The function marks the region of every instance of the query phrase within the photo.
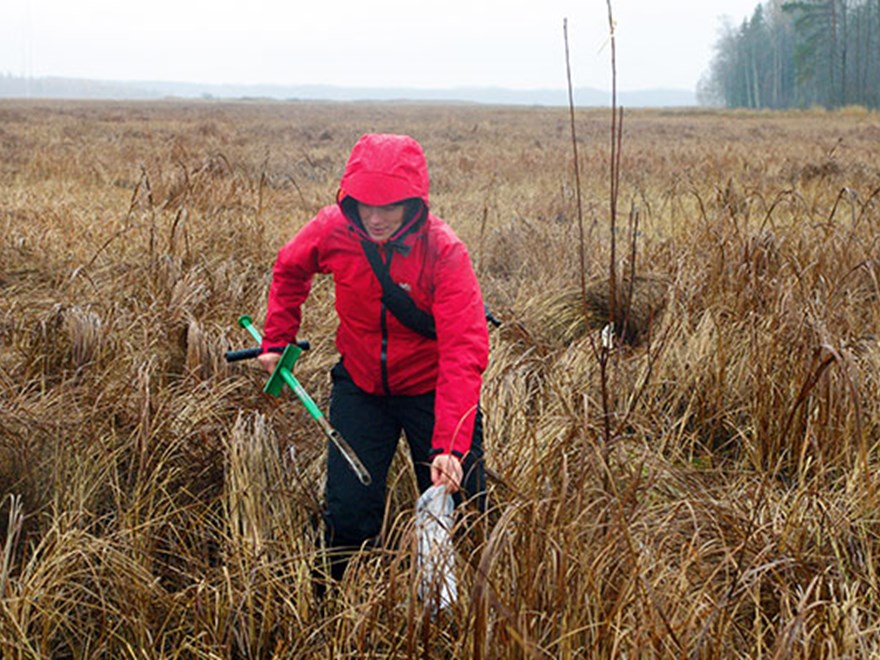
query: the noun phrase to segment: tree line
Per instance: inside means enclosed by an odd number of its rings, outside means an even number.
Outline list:
[[[857,105],[873,108],[880,107],[880,0],[767,0],[738,26],[725,25],[715,46],[715,55],[698,91],[701,101],[733,108],[784,108],[818,106],[830,108]]]

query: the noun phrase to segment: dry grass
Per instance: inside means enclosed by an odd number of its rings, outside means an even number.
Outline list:
[[[880,116],[869,113],[630,112],[626,116],[620,210],[640,219],[635,262],[625,248],[618,272],[630,331],[601,370],[597,334],[608,318],[608,115],[597,111],[578,112],[589,287],[583,300],[567,110],[460,106],[276,103],[0,103],[0,545],[0,653],[5,657],[870,657],[880,653],[880,524],[876,518],[880,390],[878,224],[880,220]],[[459,602],[437,620],[418,602],[413,530],[414,486],[402,454],[393,466],[384,548],[359,555],[343,583],[319,605],[310,576],[321,549],[313,517],[320,507],[323,444],[303,409],[259,394],[263,378],[251,365],[225,365],[222,352],[248,343],[234,321],[243,312],[260,320],[276,249],[333,195],[349,148],[366,131],[408,132],[424,143],[431,166],[434,208],[468,242],[486,298],[505,325],[491,333],[492,357],[483,392],[493,508],[487,519],[463,518],[458,546]],[[297,364],[298,377],[319,402],[326,402],[333,345],[332,283],[317,280],[302,332],[315,348]]]

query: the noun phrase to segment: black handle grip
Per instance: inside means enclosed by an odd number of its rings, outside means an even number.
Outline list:
[[[227,362],[233,362],[255,358],[264,352],[258,347],[254,348],[226,351],[225,358]],[[307,341],[299,341],[295,344],[303,350],[310,350],[310,343]],[[268,349],[269,352],[280,353],[284,352],[284,347],[273,347]]]
[[[487,304],[484,303],[485,316],[488,322],[489,322],[496,327],[501,327],[502,323],[490,310]]]

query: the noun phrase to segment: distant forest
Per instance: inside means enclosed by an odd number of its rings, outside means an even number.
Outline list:
[[[880,108],[880,0],[809,0],[797,1],[769,0],[755,8],[754,13],[739,26],[726,25],[716,45],[716,53],[708,72],[700,84],[699,95],[701,101],[733,108],[793,108],[815,106],[835,108],[851,105]]]

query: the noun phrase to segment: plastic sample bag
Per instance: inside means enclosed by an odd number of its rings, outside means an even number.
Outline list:
[[[453,498],[442,485],[435,485],[424,492],[418,500],[416,507],[416,526],[418,543],[419,597],[424,603],[430,601],[434,612],[445,609],[457,600],[457,587],[455,573],[453,542],[451,532],[453,521]]]

